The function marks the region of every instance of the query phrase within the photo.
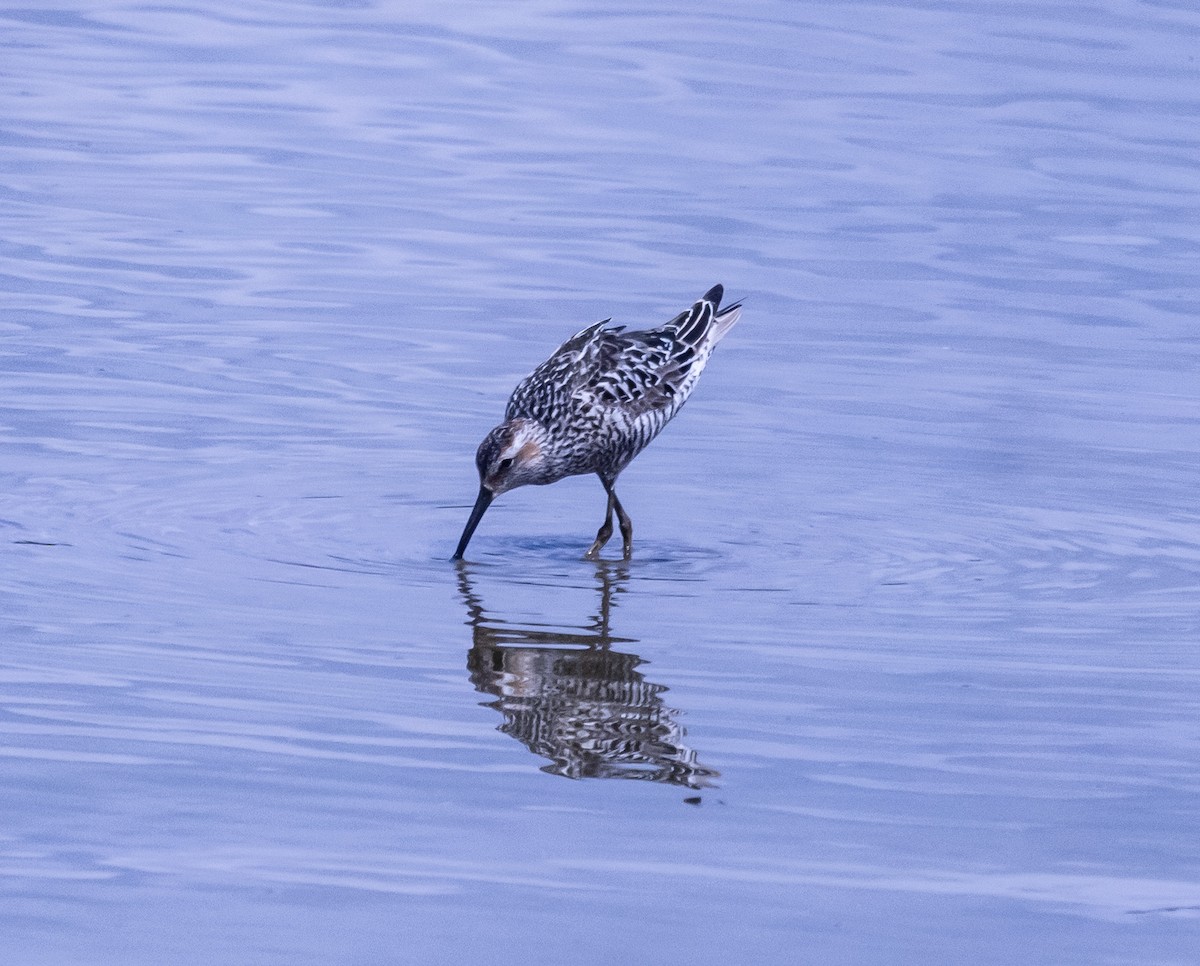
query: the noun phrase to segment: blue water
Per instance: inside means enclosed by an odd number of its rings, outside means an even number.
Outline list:
[[[1194,964],[1200,944],[1200,282],[1200,12],[1182,2],[653,4],[185,3],[67,3],[0,10],[0,955],[13,965],[507,963]],[[639,326],[663,322],[717,281],[746,308],[682,415],[622,477],[620,492],[637,530],[630,564],[581,561],[605,506],[594,478],[506,493],[487,514],[461,570],[447,563],[477,489],[472,453],[518,380],[566,336],[601,317]]]

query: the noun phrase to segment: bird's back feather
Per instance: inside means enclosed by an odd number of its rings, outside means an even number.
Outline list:
[[[605,328],[608,320],[588,326],[570,338],[518,385],[509,401],[505,419],[533,418],[553,433],[591,444],[586,455],[581,448],[579,467],[568,472],[600,472],[615,476],[672,418],[690,394],[713,349],[739,318],[740,304],[717,312],[723,288],[718,284],[684,312],[659,328],[627,332],[624,326]]]

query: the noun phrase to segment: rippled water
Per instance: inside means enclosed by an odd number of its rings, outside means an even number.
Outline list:
[[[502,962],[1194,963],[1200,916],[1200,513],[1200,283],[1200,15],[1187,3],[755,3],[692,6],[249,2],[60,4],[0,11],[0,642],[0,947],[18,964]],[[583,323],[661,323],[717,281],[747,307],[682,416],[621,479],[638,538],[630,564],[582,562],[605,503],[594,478],[506,494],[489,512],[461,569],[447,563],[476,489],[472,452],[519,378]]]

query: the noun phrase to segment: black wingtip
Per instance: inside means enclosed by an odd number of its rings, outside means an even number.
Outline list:
[[[715,308],[719,307],[720,302],[723,296],[723,284],[717,284],[702,296],[703,300],[712,302]]]

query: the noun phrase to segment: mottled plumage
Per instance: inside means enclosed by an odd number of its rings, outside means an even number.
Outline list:
[[[597,473],[608,494],[607,516],[587,556],[594,559],[612,534],[612,515],[615,510],[621,527],[625,560],[632,554],[632,524],[615,495],[614,484],[621,471],[656,436],[685,403],[717,343],[739,319],[740,304],[718,310],[724,289],[717,284],[689,309],[657,329],[627,332],[624,326],[606,328],[609,320],[593,324],[571,337],[517,386],[508,402],[504,422],[492,430],[482,442],[475,457],[481,480],[480,493],[454,556],[459,560],[486,508],[496,495],[524,484],[544,485],[575,474]]]

